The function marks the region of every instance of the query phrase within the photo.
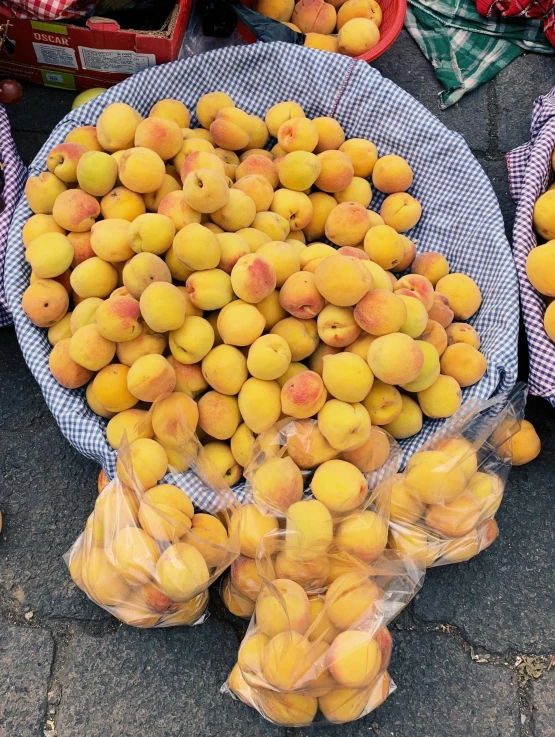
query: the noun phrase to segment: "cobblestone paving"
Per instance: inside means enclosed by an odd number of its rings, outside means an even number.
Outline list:
[[[255,713],[218,692],[233,663],[246,624],[226,612],[213,594],[210,619],[200,628],[141,632],[123,626],[93,604],[71,583],[61,557],[79,532],[94,502],[97,469],[68,446],[48,412],[39,389],[23,361],[11,328],[0,331],[0,505],[5,521],[0,550],[0,737],[217,737],[255,737],[294,734],[264,722]],[[399,688],[384,706],[362,721],[324,732],[344,737],[555,737],[555,550],[553,480],[555,473],[555,432],[549,405],[532,399],[527,412],[543,439],[541,459],[512,473],[499,516],[500,538],[490,549],[469,563],[432,570],[419,596],[394,625],[395,646],[391,672]],[[555,60],[523,55],[487,85],[443,113],[437,103],[438,85],[430,67],[405,32],[397,44],[375,64],[383,74],[404,87],[450,127],[463,135],[486,171],[499,198],[509,234],[515,209],[509,194],[503,153],[527,140],[532,100],[555,85]],[[73,94],[26,85],[23,100],[9,111],[17,144],[25,161],[30,162],[58,120],[69,110]],[[321,728],[296,732],[299,737],[320,737]]]

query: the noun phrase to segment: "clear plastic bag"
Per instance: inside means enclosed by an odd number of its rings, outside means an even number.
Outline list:
[[[145,628],[199,623],[203,621],[208,598],[208,588],[236,558],[239,552],[238,532],[230,522],[239,503],[209,458],[199,441],[182,420],[172,430],[173,441],[167,449],[173,471],[191,467],[205,485],[206,507],[214,513],[196,512],[188,495],[180,488],[171,484],[159,484],[146,489],[140,479],[145,474],[124,435],[118,451],[117,475],[100,492],[84,530],[64,558],[74,581],[93,601],[127,624]],[[163,399],[155,403],[142,423],[149,422],[148,417]],[[141,427],[136,425],[132,432],[140,435]]]
[[[266,719],[283,726],[306,726],[319,723],[342,723],[355,720],[369,713],[385,700],[394,687],[387,673],[393,642],[386,626],[408,603],[419,589],[423,579],[423,569],[414,558],[401,556],[395,551],[387,550],[370,564],[333,545],[325,553],[315,554],[314,546],[300,547],[295,532],[280,530],[266,535],[259,548],[256,563],[262,586],[248,630],[239,651],[237,663],[223,689],[258,710]],[[318,571],[302,580],[302,584],[279,574],[279,557],[293,552],[299,563],[311,562]]]
[[[494,517],[501,503],[511,464],[506,443],[520,428],[520,423],[524,416],[527,388],[521,382],[509,394],[505,393],[485,402],[471,401],[427,443],[411,457],[404,472],[393,480],[391,496],[389,546],[403,553],[417,556],[426,567],[466,561],[488,547],[498,536],[498,528]]]
[[[221,595],[231,613],[245,617],[251,616],[262,583],[254,562],[258,545],[265,535],[282,527],[295,536],[299,547],[307,549],[312,546],[316,552],[325,554],[331,543],[369,563],[376,559],[386,547],[389,516],[391,481],[399,467],[401,456],[397,442],[381,428],[372,427],[369,440],[342,451],[332,448],[319,431],[317,421],[312,419],[294,420],[287,419],[280,422],[256,438],[245,473],[246,482],[245,491],[247,503],[237,516],[241,554],[231,567],[229,576],[222,582]],[[312,562],[304,563],[295,555],[278,557],[277,570],[279,576],[296,581],[302,585],[314,572]]]

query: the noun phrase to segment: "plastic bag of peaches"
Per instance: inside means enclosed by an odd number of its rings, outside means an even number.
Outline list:
[[[256,563],[262,586],[248,630],[239,650],[238,661],[222,689],[260,712],[266,719],[283,726],[304,726],[323,723],[339,724],[355,720],[368,714],[382,703],[395,688],[387,672],[393,642],[386,626],[407,604],[419,589],[423,579],[423,568],[410,556],[403,557],[397,551],[387,550],[371,563],[366,563],[335,545],[319,550],[315,540],[306,548],[295,531],[279,530],[266,536],[259,548]],[[326,562],[327,578],[316,572],[300,584],[279,574],[279,558],[284,555],[303,561],[314,560],[314,555]]]
[[[119,445],[116,476],[100,492],[82,533],[64,557],[74,582],[93,601],[127,624],[143,628],[199,624],[204,620],[209,587],[239,554],[238,536],[231,523],[232,515],[241,506],[182,415],[172,426],[172,432],[164,440],[168,448],[170,472],[178,475],[188,468],[195,472],[202,489],[202,511],[196,511],[191,498],[179,486],[147,480],[149,472],[145,454],[139,459],[134,454],[135,443],[130,447],[125,432]],[[156,413],[164,414],[166,397],[154,403],[148,414],[141,422],[156,422]],[[133,434],[141,433],[141,427],[134,427]],[[147,438],[141,442],[155,443]]]
[[[462,410],[411,457],[404,471],[394,479],[391,494],[389,545],[400,552],[416,556],[427,567],[467,561],[492,544],[498,534],[498,527],[494,517],[501,503],[511,464],[510,441],[519,429],[523,418],[527,392],[526,385],[519,382],[511,392],[502,394],[487,401],[469,401]]]
[[[401,455],[397,442],[381,428],[372,427],[369,436],[362,444],[356,430],[348,431],[338,429],[332,439],[336,447],[331,446],[319,429],[318,420],[312,419],[294,420],[284,419],[257,437],[244,472],[247,483],[245,489],[247,503],[236,518],[239,522],[240,557],[232,564],[229,574],[222,581],[221,594],[227,608],[237,616],[251,617],[262,584],[255,562],[257,548],[264,536],[281,528],[297,535],[305,547],[310,547],[316,535],[318,548],[325,552],[332,545],[369,563],[376,559],[386,547],[389,516],[391,482],[400,466]],[[292,580],[301,585],[317,576],[327,581],[328,561],[325,555],[300,560],[283,552],[276,559],[276,570],[280,577]]]

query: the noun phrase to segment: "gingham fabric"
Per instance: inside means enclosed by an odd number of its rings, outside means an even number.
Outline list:
[[[7,302],[4,291],[3,276],[5,258],[7,246],[9,225],[12,215],[23,190],[26,177],[26,170],[17,152],[11,133],[9,121],[4,107],[0,104],[0,165],[2,169],[0,176],[4,182],[4,187],[0,194],[0,198],[4,203],[4,208],[0,213],[0,327],[4,327],[12,323],[11,315],[8,309]]]
[[[551,161],[551,156],[555,146],[555,87],[550,93],[537,99],[534,104],[530,142],[508,153],[507,160],[511,193],[517,204],[513,233],[513,252],[519,279],[523,319],[528,341],[529,357],[529,384],[531,394],[544,397],[555,407],[555,345],[547,335],[543,325],[545,306],[544,298],[531,286],[526,273],[526,260],[529,253],[538,243],[532,227],[532,220],[534,205],[539,196],[545,191],[553,175]]]
[[[60,19],[67,19],[85,17],[93,10],[98,0],[2,0],[0,4],[7,8],[14,17],[25,19],[34,19],[46,21]]]
[[[493,17],[498,14],[507,18],[524,18],[537,19],[541,20],[545,35],[551,45],[555,47],[555,4],[554,0],[476,0],[476,6],[479,13],[487,17]]]
[[[482,338],[482,348],[488,360],[488,372],[478,384],[464,391],[464,397],[487,397],[514,384],[517,372],[518,294],[516,274],[498,203],[487,177],[460,135],[449,131],[416,100],[365,63],[337,55],[282,43],[221,49],[139,73],[71,113],[59,123],[31,166],[30,174],[35,175],[44,169],[47,152],[77,125],[94,124],[102,110],[112,101],[126,101],[145,115],[159,98],[178,97],[193,111],[201,94],[222,89],[231,95],[238,107],[263,117],[270,106],[282,100],[297,100],[309,116],[335,116],[349,137],[367,137],[375,142],[381,155],[394,152],[408,159],[415,171],[415,182],[410,192],[423,203],[424,216],[410,236],[417,241],[419,250],[439,250],[448,257],[453,271],[461,270],[477,280],[485,302],[473,321]],[[48,372],[49,346],[45,331],[32,325],[21,311],[20,301],[29,276],[20,235],[22,225],[32,212],[23,198],[18,206],[10,231],[6,273],[7,293],[22,351],[63,433],[79,451],[101,463],[109,476],[113,475],[116,457],[103,435],[106,421],[94,415],[85,403],[84,390],[70,391],[59,386]],[[173,479],[192,496],[199,507],[206,503],[206,492],[193,474],[187,473]],[[429,439],[442,421],[427,421],[423,432],[402,444],[405,457]],[[376,193],[371,207],[378,209],[384,197]],[[193,115],[192,126],[198,125]]]
[[[499,18],[485,18],[479,14],[472,0],[408,0],[408,5],[405,26],[426,57],[432,63],[436,76],[444,88],[439,97],[441,107],[445,108],[459,101],[465,94],[491,79],[503,68],[525,51],[550,54],[554,52],[544,36],[540,21],[512,19],[506,22]]]

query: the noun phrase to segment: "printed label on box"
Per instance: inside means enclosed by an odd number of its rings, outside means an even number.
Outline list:
[[[156,58],[154,54],[140,54],[132,51],[116,50],[106,50],[78,46],[79,52],[83,69],[123,74],[132,74],[156,65]]]
[[[33,42],[33,45],[37,59],[40,64],[45,64],[49,66],[58,66],[78,69],[75,52],[73,49],[47,44]]]

